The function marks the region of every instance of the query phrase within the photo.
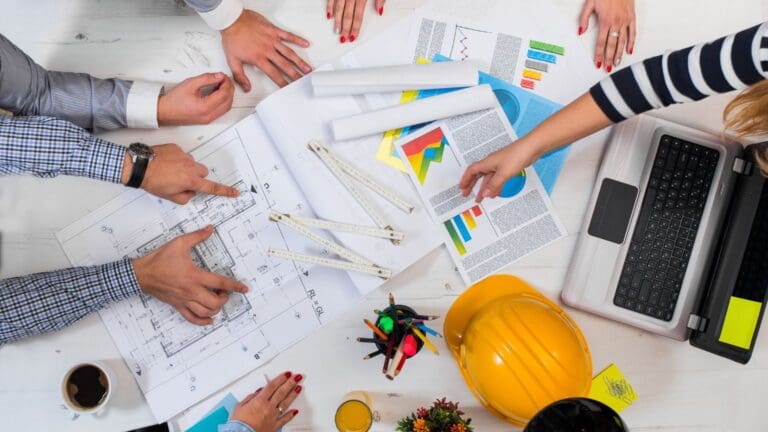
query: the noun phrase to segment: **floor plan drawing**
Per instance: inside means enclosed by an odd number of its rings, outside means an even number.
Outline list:
[[[269,221],[268,216],[272,209],[311,216],[303,196],[265,134],[257,117],[253,114],[192,152],[195,160],[209,167],[209,179],[236,187],[241,192],[237,198],[198,195],[186,205],[180,206],[139,191],[128,191],[59,233],[58,238],[73,265],[87,265],[147,255],[177,237],[210,225],[215,227],[211,237],[190,251],[192,260],[201,268],[241,281],[250,288],[247,294],[233,293],[211,325],[199,326],[189,323],[173,308],[148,295],[142,294],[113,305],[99,312],[159,422],[165,420],[272,358],[281,351],[323,325],[333,314],[362,298],[345,273],[330,271],[267,256],[268,247],[275,247],[306,253],[323,253],[301,236]]]

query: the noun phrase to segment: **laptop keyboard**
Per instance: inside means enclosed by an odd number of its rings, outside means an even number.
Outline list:
[[[671,321],[682,284],[719,157],[718,151],[666,135],[662,135],[638,218],[613,301],[617,306],[665,321]]]

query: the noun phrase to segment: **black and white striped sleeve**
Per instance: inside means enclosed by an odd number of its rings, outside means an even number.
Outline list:
[[[602,80],[590,89],[590,94],[606,116],[615,123],[646,111],[674,104],[695,101],[717,94],[745,88],[768,77],[768,22],[710,42],[696,45],[650,58],[622,69]]]

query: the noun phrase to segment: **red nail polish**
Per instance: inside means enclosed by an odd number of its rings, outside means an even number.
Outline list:
[[[300,386],[296,386],[294,390],[296,393],[300,393],[302,391],[302,387]]]
[[[610,73],[612,70],[612,65],[608,64],[606,67],[606,71]]]
[[[581,35],[583,33],[583,29],[584,28],[580,27],[578,29],[578,35]]]
[[[629,52],[630,55],[633,54],[633,48],[631,48],[630,47]]]
[[[350,35],[349,40],[351,41],[349,42],[354,42],[356,38],[355,35]]]
[[[383,14],[383,10],[384,10],[383,6],[379,8],[379,12],[378,10],[380,16],[384,15]]]
[[[285,372],[284,375],[286,378],[290,378],[292,376],[291,372]]]
[[[293,416],[296,416],[299,412],[299,410],[293,410]]]
[[[297,382],[297,383],[301,381],[302,381],[303,377],[303,376],[299,374],[294,377],[295,382]]]
[[[602,61],[598,61],[596,62],[596,66],[599,70],[600,69],[602,65]]]
[[[346,41],[346,37],[345,36],[341,36],[340,38],[340,42],[343,43],[347,42]]]
[[[331,19],[332,15],[331,12],[327,12],[327,19]]]

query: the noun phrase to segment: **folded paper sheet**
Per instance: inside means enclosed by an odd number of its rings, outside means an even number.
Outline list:
[[[368,112],[353,116],[334,120],[331,123],[334,138],[339,141],[358,138],[408,126],[452,117],[495,107],[497,103],[496,98],[489,85],[481,85],[461,90],[379,110]]]
[[[314,96],[331,96],[394,92],[425,89],[470,87],[476,85],[478,81],[478,67],[470,61],[462,62],[431,64],[414,64],[378,67],[349,69],[330,71],[317,71],[311,75]]]

